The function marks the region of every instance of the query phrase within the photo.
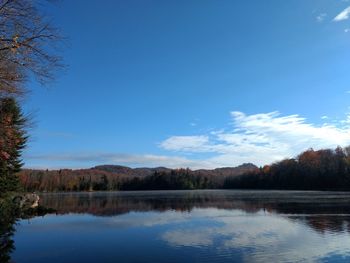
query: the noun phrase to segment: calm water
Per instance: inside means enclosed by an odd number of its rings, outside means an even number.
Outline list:
[[[275,191],[214,191],[182,191],[90,193],[47,194],[41,195],[42,205],[56,209],[58,213],[20,221],[16,227],[14,238],[16,250],[11,254],[13,261],[18,263],[63,262],[188,262],[342,262],[350,262],[350,193]]]

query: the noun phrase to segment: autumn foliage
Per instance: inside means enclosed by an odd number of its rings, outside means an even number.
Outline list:
[[[231,177],[227,178],[224,187],[227,188],[250,189],[282,189],[305,190],[350,190],[350,147],[344,148],[338,147],[334,150],[328,149],[316,150],[310,149],[302,153],[295,158],[287,159],[245,174],[238,177]]]
[[[295,158],[286,159],[276,163],[259,168],[252,165],[246,165],[244,169],[232,170],[225,168],[210,170],[200,170],[194,171],[187,169],[182,169],[155,171],[151,174],[143,176],[113,173],[110,169],[102,170],[103,166],[90,169],[45,171],[35,170],[25,170],[20,173],[20,178],[23,186],[30,191],[81,191],[116,190],[163,190],[186,189],[213,189],[217,188],[236,189],[277,189],[300,190],[350,190],[350,148],[337,147],[335,150],[325,149],[317,151],[310,149],[302,153]]]

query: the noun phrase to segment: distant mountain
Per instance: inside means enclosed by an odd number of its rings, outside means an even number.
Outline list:
[[[40,170],[24,169],[18,174],[23,187],[27,191],[90,191],[119,190],[163,190],[186,189],[205,189],[222,188],[227,177],[235,177],[246,173],[259,171],[258,167],[252,164],[244,164],[236,167],[228,167],[213,169],[214,170],[206,169],[195,170],[185,169],[171,169],[163,167],[147,168],[133,168],[117,165],[101,165],[86,169],[80,169]]]
[[[92,169],[102,171],[107,171],[105,172],[111,173],[127,175],[133,175],[133,169],[129,167],[117,165],[99,165],[89,169]]]
[[[132,168],[124,166],[116,165],[100,165],[92,168],[93,169],[97,170],[104,171],[115,174],[129,176],[139,176],[141,177],[151,175],[155,173],[153,172],[169,172],[172,170],[171,169],[163,167],[149,168],[146,167],[142,168]]]
[[[142,177],[151,175],[157,172],[170,172],[174,169],[164,167],[146,168],[148,167],[140,168],[132,168],[124,166],[116,165],[101,165],[90,168],[94,170],[104,171],[110,173],[127,176],[133,176]],[[227,167],[212,169],[201,169],[191,171],[195,174],[199,174],[209,176],[233,176],[238,175],[258,169],[258,167],[251,163],[246,163],[235,167]]]
[[[244,174],[244,173],[253,171],[259,168],[255,165],[251,163],[245,163],[236,167],[227,167],[212,169],[213,170],[207,169],[202,169],[193,171],[194,173],[206,175],[219,176],[232,176]]]
[[[164,167],[160,167],[150,168],[146,167],[138,168],[131,168],[126,166],[116,165],[99,165],[91,168],[71,170],[73,169],[48,170],[28,169],[23,169],[22,173],[30,172],[35,173],[58,173],[68,175],[106,175],[128,177],[143,177],[152,175],[156,172],[163,173],[169,173],[174,170],[175,171],[180,169],[172,169]],[[251,163],[247,163],[234,167],[226,167],[213,169],[209,169],[189,170],[193,175],[214,176],[222,177],[239,175],[256,170],[258,167]]]

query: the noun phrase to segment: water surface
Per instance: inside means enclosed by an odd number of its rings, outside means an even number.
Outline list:
[[[16,250],[11,254],[13,261],[18,263],[63,262],[192,262],[344,262],[350,262],[350,194],[341,192],[264,191],[202,190],[204,191],[160,191],[138,192],[63,193],[41,195],[41,204],[57,210],[57,214],[53,214],[21,221],[17,224],[14,238]]]

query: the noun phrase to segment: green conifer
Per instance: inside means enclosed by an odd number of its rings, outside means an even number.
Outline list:
[[[22,112],[17,102],[14,98],[0,98],[0,196],[10,191],[17,191],[19,188],[19,179],[17,175],[23,164],[21,157],[22,152],[26,144],[27,138],[25,127],[27,121]]]

